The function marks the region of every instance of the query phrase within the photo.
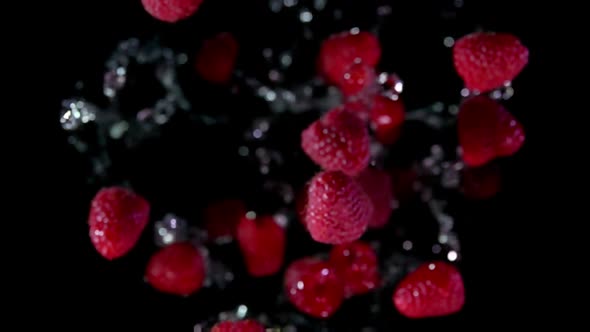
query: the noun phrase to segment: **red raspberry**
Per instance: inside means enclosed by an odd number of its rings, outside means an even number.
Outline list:
[[[333,172],[328,171],[317,174],[309,183],[307,202],[307,206],[305,210],[305,224],[313,239],[318,242],[329,244],[340,244],[354,241],[361,237],[366,230],[373,213],[373,206],[369,197],[358,182],[339,171]]]
[[[283,264],[286,240],[285,231],[275,220],[273,216],[264,216],[254,219],[250,219],[244,216],[238,225],[236,235],[242,253],[244,257],[247,269],[250,275],[257,277],[269,276],[278,272]]]
[[[330,260],[337,270],[344,282],[344,291],[346,297],[367,293],[379,286],[380,279],[377,256],[372,247],[365,243],[358,241],[353,243],[334,246],[331,251],[330,256]]]
[[[370,159],[370,139],[368,131],[362,120],[357,116],[347,111],[340,107],[330,111],[303,131],[301,137],[303,150],[314,162],[326,170],[333,171],[339,170],[348,175],[354,176],[360,173],[368,166]]]
[[[207,207],[204,214],[205,226],[209,239],[214,240],[219,240],[223,238],[231,238],[234,236],[237,225],[246,213],[246,208],[243,202],[239,200],[229,199],[216,202]]]
[[[409,318],[424,318],[450,315],[461,310],[465,301],[465,294],[463,280],[461,274],[454,266],[444,262],[434,262],[421,265],[418,269],[406,276],[399,284],[393,294],[393,302],[398,311],[403,315]]]
[[[342,303],[344,298],[344,287],[341,279],[337,276],[335,268],[328,262],[312,258],[305,258],[294,261],[285,271],[284,282],[285,291],[290,302],[300,311],[313,317],[320,318],[327,318],[337,311]]]
[[[501,175],[499,167],[495,164],[489,164],[482,167],[474,168],[467,168],[463,171],[461,187],[463,192],[466,197],[474,199],[487,199],[496,195],[501,190]]]
[[[510,156],[516,153],[521,147],[525,140],[525,135],[521,125],[502,105],[487,97],[482,95],[473,97],[468,99],[461,105],[457,120],[458,136],[459,142],[463,152],[463,160],[468,166],[475,167],[481,166],[498,157]]]
[[[88,221],[90,228],[89,234],[92,242],[97,251],[106,259],[111,260],[124,256],[135,246],[141,235],[149,220],[150,208],[149,204],[144,198],[125,188],[119,187],[102,188],[92,199]]]
[[[187,296],[195,292],[201,288],[206,277],[205,262],[203,257],[199,250],[189,243],[182,243],[178,242],[170,245],[161,249],[153,255],[148,263],[145,274],[146,280],[152,287],[161,292],[176,295]]]
[[[357,180],[369,197],[374,208],[373,213],[368,225],[371,228],[380,228],[386,225],[393,211],[392,206],[393,197],[392,184],[392,179],[388,173],[374,168],[369,167],[358,176]]]
[[[374,86],[376,78],[375,71],[373,67],[360,63],[351,65],[344,74],[337,83],[337,84],[344,96],[355,96],[370,92],[372,86]]]
[[[304,225],[305,225],[305,212],[307,204],[307,193],[309,186],[307,182],[301,191],[298,195],[296,199],[296,212],[299,218],[300,222]]]
[[[192,16],[200,6],[203,0],[142,0],[143,7],[150,15],[159,20],[170,23],[174,23]]]
[[[528,62],[529,52],[527,48],[523,46],[518,38],[510,34],[500,33],[491,33],[480,32],[470,34],[459,39],[455,44],[453,48],[453,57],[455,68],[469,90],[476,90],[481,92],[485,92],[502,86],[507,82],[511,82],[521,72]]]
[[[197,55],[195,67],[200,76],[205,80],[217,84],[224,84],[230,81],[234,68],[238,53],[239,45],[231,33],[220,33],[214,37],[205,41],[204,42],[201,49]]]
[[[213,326],[210,332],[264,332],[265,330],[264,326],[254,320],[242,320],[240,321],[234,321],[236,322],[228,321],[220,322]]]
[[[331,84],[338,84],[350,66],[356,63],[362,63],[367,66],[374,68],[380,60],[381,54],[381,48],[378,40],[376,36],[368,32],[350,33],[352,32],[343,32],[331,36],[322,43],[319,55],[318,63],[320,72]]]
[[[405,119],[405,109],[403,103],[399,100],[395,100],[382,96],[376,96],[370,114],[371,126],[375,134],[375,137],[380,143],[388,145],[395,143],[399,137],[401,132],[401,128]]]

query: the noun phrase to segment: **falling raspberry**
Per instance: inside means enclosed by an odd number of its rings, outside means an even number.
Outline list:
[[[318,242],[329,244],[339,244],[351,242],[360,238],[366,230],[373,213],[373,206],[371,200],[357,181],[341,172],[323,172],[318,174],[310,181],[308,190],[307,203],[305,210],[305,224],[313,239]]]
[[[175,243],[161,249],[153,255],[148,263],[145,274],[147,282],[154,288],[162,292],[175,295],[187,296],[199,290],[202,286],[206,276],[205,261],[199,250],[189,243]]]
[[[365,94],[371,92],[371,88],[375,85],[376,77],[375,71],[373,67],[361,63],[357,63],[352,65],[346,70],[344,74],[337,83],[337,85],[345,96],[356,96]]]
[[[527,48],[523,46],[518,38],[510,34],[502,33],[479,32],[470,34],[461,38],[454,44],[453,51],[453,57],[455,68],[469,90],[476,90],[480,92],[485,92],[502,86],[506,83],[511,81],[520,74],[528,62],[529,52]]]
[[[192,16],[199,8],[203,0],[141,0],[144,8],[150,15],[159,20],[170,23],[174,23]]]
[[[304,258],[293,262],[286,270],[284,278],[284,283],[285,291],[290,302],[300,311],[313,317],[320,318],[328,318],[338,310],[344,299],[344,285],[341,279],[339,278],[335,269],[330,263],[312,258]]]
[[[467,168],[462,172],[461,188],[465,196],[472,199],[487,199],[493,197],[500,191],[502,178],[499,166],[494,163],[476,168]]]
[[[245,261],[247,269],[250,275],[257,277],[269,276],[278,272],[283,264],[286,242],[285,230],[277,224],[273,216],[264,216],[257,218],[249,218],[244,216],[238,225],[237,232],[237,239]]]
[[[374,208],[372,216],[369,222],[369,228],[380,228],[386,225],[393,211],[392,206],[393,199],[392,182],[390,175],[386,172],[375,168],[369,167],[357,177],[357,180],[369,197],[370,198]]]
[[[254,320],[242,320],[240,321],[227,321],[218,323],[213,326],[210,332],[265,332],[265,327],[258,322]]]
[[[376,96],[373,103],[370,113],[370,122],[376,139],[383,144],[390,145],[396,142],[400,135],[402,126],[405,119],[405,109],[403,104],[399,99],[395,100],[382,96]]]
[[[346,298],[356,295],[361,295],[371,291],[380,285],[380,279],[377,256],[372,247],[365,243],[358,241],[353,243],[334,246],[330,254],[330,260],[335,267],[344,282],[344,290]]]
[[[468,166],[475,167],[481,166],[496,158],[510,156],[516,153],[523,146],[525,139],[524,131],[520,123],[500,104],[486,96],[480,95],[468,99],[461,105],[458,116],[457,121],[458,136],[463,155],[462,157],[464,161]]]
[[[93,244],[97,251],[106,259],[111,260],[124,256],[135,246],[147,224],[149,220],[150,207],[148,202],[142,197],[128,189],[121,187],[110,187],[101,189],[92,200],[90,210],[88,221],[90,229],[90,237]]]
[[[456,313],[462,309],[465,301],[465,294],[463,280],[461,274],[454,266],[444,262],[432,262],[423,264],[414,271],[405,277],[399,284],[393,294],[393,302],[398,311],[403,315],[409,318],[423,318],[444,316]]]
[[[241,200],[229,199],[215,202],[207,207],[204,214],[205,226],[209,239],[215,241],[229,239],[234,236],[237,225],[241,219],[247,213],[245,205]]]
[[[197,54],[195,66],[196,70],[203,79],[216,84],[224,84],[230,81],[233,73],[238,53],[239,44],[231,33],[220,33],[214,37],[203,42],[201,49]]]
[[[368,166],[370,159],[370,139],[368,131],[363,121],[357,116],[341,107],[330,111],[320,119],[311,124],[309,127],[302,132],[301,139],[302,148],[307,155],[317,164],[326,170],[333,171],[341,171],[346,174],[354,176],[360,173]]]
[[[374,68],[379,62],[381,55],[381,48],[378,40],[376,36],[368,32],[353,33],[348,31],[333,35],[323,41],[320,51],[318,62],[320,72],[331,84],[338,84],[352,65],[360,63],[369,67]]]

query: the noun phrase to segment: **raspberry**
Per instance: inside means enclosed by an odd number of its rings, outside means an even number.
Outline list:
[[[396,142],[400,135],[402,125],[405,119],[405,109],[403,103],[399,100],[395,100],[382,96],[376,96],[373,103],[370,113],[370,122],[376,138],[382,144],[390,145]]]
[[[353,243],[334,246],[331,251],[330,256],[330,260],[337,270],[344,282],[344,290],[346,298],[356,295],[362,295],[378,287],[380,279],[377,256],[372,247],[365,243],[358,241]]]
[[[466,99],[460,107],[457,120],[458,137],[463,153],[463,160],[468,166],[475,167],[481,166],[498,157],[510,156],[516,153],[524,143],[525,139],[525,135],[521,124],[506,110],[497,102],[485,96],[481,95]]]
[[[495,164],[489,164],[482,167],[474,168],[467,168],[462,172],[461,189],[466,197],[474,199],[487,199],[496,195],[501,190],[501,175],[499,167]]]
[[[491,33],[480,32],[470,34],[459,39],[455,44],[453,48],[453,58],[455,67],[459,75],[464,81],[467,88],[471,90],[476,90],[480,92],[485,92],[502,86],[507,82],[511,82],[515,77],[519,75],[528,62],[529,52],[527,48],[523,46],[518,38],[510,34],[500,33]]]
[[[370,159],[370,139],[368,131],[363,121],[357,116],[342,108],[337,108],[330,111],[320,119],[311,124],[309,127],[302,132],[301,139],[302,148],[307,155],[317,164],[326,170],[333,171],[341,171],[346,174],[354,176],[360,173],[368,166]]]
[[[465,301],[465,294],[463,280],[461,274],[454,266],[444,262],[430,262],[422,265],[417,269],[405,277],[399,284],[393,294],[393,302],[398,311],[403,315],[409,318],[422,318],[444,316],[452,314],[461,310]]]
[[[340,89],[345,96],[355,96],[370,92],[372,86],[374,86],[376,78],[375,71],[373,67],[361,63],[351,65],[340,79],[337,84]]]
[[[374,208],[373,213],[368,225],[371,228],[380,228],[386,225],[393,211],[392,206],[393,197],[392,184],[392,179],[388,173],[374,168],[369,167],[357,177],[357,181],[363,188],[371,200],[372,204]]]
[[[213,203],[207,207],[204,214],[205,226],[209,239],[214,241],[233,237],[235,233],[237,225],[246,213],[246,208],[243,202],[239,200],[229,199]]]
[[[354,241],[361,237],[366,230],[373,213],[373,206],[369,197],[358,182],[342,173],[329,171],[317,174],[309,184],[304,220],[308,230],[315,241],[328,244],[340,244]]]
[[[250,275],[257,277],[269,276],[277,273],[280,269],[283,263],[285,251],[286,239],[285,230],[280,226],[276,222],[272,216],[264,216],[254,219],[250,219],[244,216],[238,225],[237,230],[237,239],[242,253],[244,257],[247,269]]]
[[[174,23],[192,16],[199,8],[203,0],[142,0],[143,7],[150,15],[159,20],[170,23]]]
[[[213,326],[210,332],[264,332],[265,330],[264,326],[257,322],[258,321],[248,319],[248,320],[235,321],[235,322],[230,321],[220,322]]]
[[[200,76],[205,80],[217,84],[224,84],[231,80],[238,53],[239,46],[235,38],[229,33],[220,33],[214,37],[205,41],[204,42],[201,49],[197,55],[196,60],[195,67]]]
[[[350,33],[352,32],[343,32],[331,36],[322,43],[318,59],[319,71],[331,84],[338,84],[352,65],[356,63],[361,63],[369,67],[374,68],[380,60],[381,54],[381,48],[378,40],[376,36],[368,32]]]
[[[344,290],[343,283],[337,275],[335,269],[329,262],[325,262],[314,258],[305,258],[294,261],[287,269],[284,278],[284,285],[287,296],[289,300],[299,311],[316,318],[328,318],[338,310],[344,299]]]
[[[135,246],[141,235],[149,220],[150,208],[149,204],[144,198],[125,188],[119,187],[102,188],[92,199],[88,221],[90,230],[89,234],[92,242],[97,251],[106,259],[111,260],[124,256]]]
[[[189,243],[175,243],[161,249],[153,255],[148,263],[145,274],[148,283],[154,288],[161,292],[176,295],[187,296],[199,290],[202,286],[206,276],[205,263],[204,259],[199,250]]]

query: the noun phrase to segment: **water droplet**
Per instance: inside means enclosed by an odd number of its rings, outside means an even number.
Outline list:
[[[438,244],[434,244],[432,248],[432,252],[435,254],[439,254],[440,253],[442,249],[440,245]]]
[[[256,219],[256,212],[252,211],[248,211],[246,214],[246,218],[251,219],[251,220]]]
[[[314,0],[314,8],[319,11],[323,10],[325,7],[327,3],[327,0]]]
[[[392,7],[389,5],[382,5],[377,8],[377,15],[382,17],[390,15],[392,12]]]
[[[126,133],[129,128],[129,124],[125,121],[119,121],[111,126],[109,133],[112,139],[119,139]]]
[[[248,311],[248,307],[244,305],[241,305],[237,308],[236,315],[238,319],[242,319],[245,318]]]
[[[288,53],[284,53],[280,56],[280,60],[281,66],[285,67],[289,67],[292,63],[292,58],[290,54]]]
[[[244,146],[240,146],[238,150],[238,154],[243,157],[245,157],[249,155],[249,151],[248,147]]]
[[[298,0],[284,0],[283,2],[285,7],[293,7],[297,5],[298,4]]]
[[[458,257],[458,256],[457,252],[456,252],[452,250],[448,252],[447,256],[448,260],[452,262],[456,260]]]
[[[457,8],[459,8],[463,7],[464,3],[464,0],[455,0],[454,2],[454,6]]]
[[[462,97],[468,97],[470,95],[470,91],[466,88],[462,88],[464,89],[461,89],[460,93]]]
[[[309,10],[305,9],[300,12],[299,18],[302,23],[308,23],[312,21],[313,19],[313,15]]]
[[[172,214],[166,214],[161,221],[156,222],[155,227],[155,239],[156,245],[161,247],[169,245],[173,243],[178,242],[186,241],[188,238],[188,225],[186,220],[180,218]]]
[[[359,34],[360,33],[360,29],[357,27],[352,27],[354,28],[350,29],[350,33],[353,35]]]
[[[455,42],[453,37],[448,36],[444,38],[443,42],[444,46],[450,48],[454,46],[454,42]]]
[[[404,241],[402,245],[403,249],[408,251],[412,249],[413,245],[413,243],[411,241],[407,240],[405,241]]]
[[[98,111],[97,107],[80,99],[70,99],[62,102],[62,109],[60,117],[60,123],[63,129],[68,130],[76,130],[82,125],[95,120]]]

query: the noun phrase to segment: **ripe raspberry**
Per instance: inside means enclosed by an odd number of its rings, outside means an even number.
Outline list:
[[[192,16],[199,8],[203,0],[141,0],[144,8],[150,15],[159,20],[170,23],[174,23]]]
[[[269,276],[278,272],[283,264],[285,249],[286,238],[285,231],[281,226],[277,224],[273,216],[264,216],[254,219],[250,219],[244,216],[238,225],[236,235],[242,254],[244,257],[247,269],[250,275],[257,277]]]
[[[368,293],[379,285],[380,279],[377,256],[372,247],[363,242],[358,241],[349,244],[339,245],[333,247],[330,254],[330,260],[335,267],[342,279],[344,283],[344,291],[346,297]]]
[[[301,137],[303,150],[314,162],[326,170],[333,171],[341,171],[347,175],[354,176],[360,173],[368,166],[370,159],[370,139],[368,131],[362,120],[357,116],[347,111],[340,107],[330,111],[303,131]]]
[[[239,46],[235,38],[229,33],[220,33],[214,37],[205,41],[204,42],[201,49],[197,55],[195,67],[200,76],[205,80],[217,84],[224,84],[230,81],[234,68],[238,53]]]
[[[209,239],[214,241],[234,237],[237,225],[246,213],[246,208],[243,202],[239,200],[229,199],[213,203],[207,207],[204,214],[205,226]]]
[[[405,119],[405,109],[403,103],[399,100],[395,100],[382,96],[376,96],[370,112],[370,117],[371,127],[374,131],[375,137],[382,144],[390,145],[396,142],[400,135],[402,126]]]
[[[112,260],[124,256],[134,247],[147,224],[149,220],[150,207],[148,202],[142,197],[125,188],[119,187],[102,188],[92,199],[88,221],[90,229],[89,233],[91,241],[98,252],[107,259]]]
[[[482,167],[474,168],[467,168],[462,172],[461,187],[463,192],[466,197],[473,199],[487,199],[496,195],[501,190],[501,175],[499,167],[495,164],[489,164]]]
[[[355,96],[369,93],[372,89],[371,88],[375,85],[376,77],[375,71],[373,67],[361,63],[357,63],[352,65],[346,70],[344,74],[337,83],[337,84],[344,96]]]
[[[354,241],[361,237],[366,230],[373,213],[373,206],[369,197],[358,182],[342,173],[328,171],[317,174],[310,182],[308,190],[307,205],[305,212],[305,224],[313,239],[318,242],[329,244],[340,244]]]
[[[344,289],[342,281],[337,275],[334,267],[328,262],[321,261],[313,258],[304,258],[295,261],[285,270],[284,283],[285,290],[289,301],[300,311],[315,318],[327,318],[337,311],[344,299]]]
[[[460,145],[463,151],[463,160],[468,166],[475,167],[481,166],[498,157],[503,157],[515,154],[525,142],[525,135],[521,124],[501,105],[488,97],[480,95],[468,99],[461,105],[457,119],[458,137]]]
[[[187,296],[195,292],[201,288],[206,277],[205,262],[199,250],[189,243],[182,243],[178,242],[170,245],[161,249],[153,255],[148,263],[145,274],[146,280],[152,287],[161,292],[176,295]]]
[[[421,265],[418,269],[406,276],[398,285],[393,295],[393,302],[398,311],[403,315],[409,318],[422,318],[442,316],[453,314],[461,310],[465,301],[465,294],[463,280],[461,274],[454,266],[444,262],[433,262]]]
[[[240,321],[234,321],[236,322],[228,321],[220,322],[213,326],[210,332],[264,332],[265,330],[264,326],[254,320],[242,320]]]
[[[389,174],[381,170],[369,167],[357,177],[357,181],[363,188],[371,200],[373,207],[373,213],[368,225],[371,228],[380,228],[386,225],[393,211],[392,206],[393,197],[392,184],[392,180]]]
[[[453,48],[453,57],[455,68],[469,90],[476,90],[481,92],[485,92],[502,86],[507,82],[511,82],[514,78],[518,76],[528,62],[529,52],[527,48],[523,46],[518,38],[512,35],[503,33],[489,33],[479,32],[470,34],[459,39],[455,44]]]
[[[348,31],[333,35],[322,42],[318,60],[319,72],[327,79],[329,83],[338,84],[350,66],[356,63],[362,63],[370,67],[374,68],[380,60],[381,54],[381,48],[378,40],[376,36],[368,32],[360,32],[355,34]]]

